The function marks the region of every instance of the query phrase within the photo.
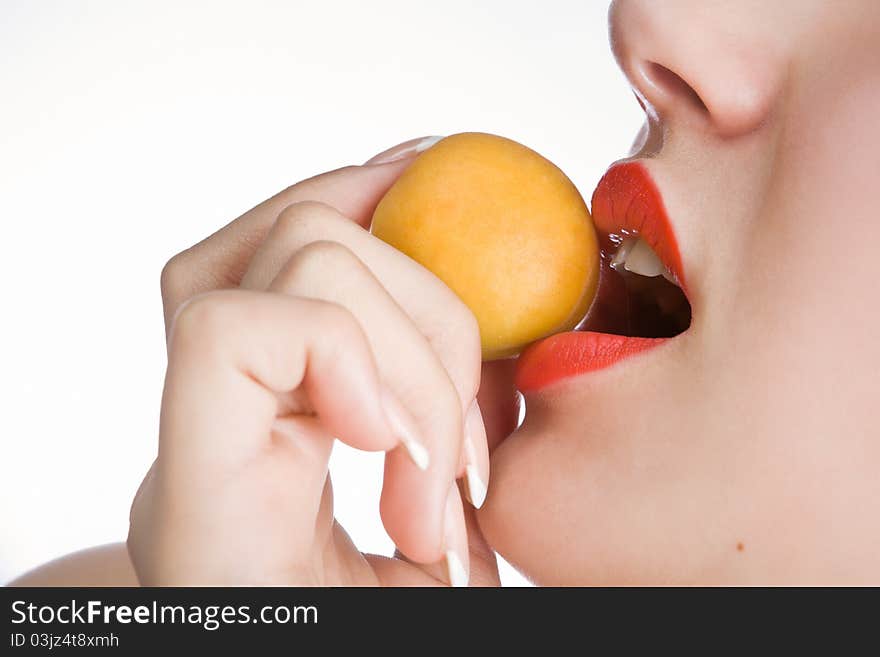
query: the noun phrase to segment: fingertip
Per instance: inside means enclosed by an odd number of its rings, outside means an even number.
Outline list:
[[[463,491],[466,497],[475,508],[480,508],[485,500],[487,494],[490,471],[490,465],[486,432],[478,402],[474,399],[465,414],[463,451],[465,464],[463,475]]]
[[[481,508],[487,495],[487,485],[476,466],[470,464],[467,465],[463,484],[465,494],[472,506],[477,509]]]
[[[403,445],[386,454],[383,486],[380,503],[380,514],[386,530],[398,549],[409,559],[416,563],[425,564],[439,562],[444,556],[444,543],[445,505],[448,485],[451,475],[440,478],[434,464],[426,472],[417,467]]]
[[[469,558],[468,541],[462,501],[458,487],[453,483],[449,488],[444,513],[444,555],[446,563],[447,582],[453,587],[467,587],[469,582]]]
[[[363,166],[373,166],[393,163],[412,158],[424,151],[443,139],[443,136],[426,136],[408,140],[383,151],[367,160]]]

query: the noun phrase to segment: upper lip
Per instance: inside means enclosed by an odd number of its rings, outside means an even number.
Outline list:
[[[592,196],[592,214],[595,226],[605,242],[609,236],[623,237],[636,234],[652,248],[663,263],[673,274],[687,296],[686,281],[679,247],[661,195],[646,166],[638,159],[616,163],[610,167],[599,182]]]

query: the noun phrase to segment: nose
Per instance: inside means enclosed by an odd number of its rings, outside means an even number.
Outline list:
[[[779,46],[774,42],[773,35],[761,28],[760,11],[748,11],[749,2],[721,3],[702,0],[614,0],[609,13],[611,46],[617,60],[649,114],[668,124],[685,124],[701,126],[723,137],[730,137],[751,132],[764,121],[771,110],[780,81]]]

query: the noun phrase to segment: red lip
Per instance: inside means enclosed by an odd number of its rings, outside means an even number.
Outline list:
[[[612,166],[601,179],[592,197],[592,216],[602,242],[609,244],[609,235],[621,237],[637,234],[648,243],[678,280],[682,289],[686,291],[680,251],[660,193],[646,167],[637,160]],[[624,359],[665,342],[668,338],[629,337],[594,331],[584,330],[557,334],[538,341],[527,347],[517,360],[516,385],[524,393],[537,391],[565,378],[609,367]],[[585,325],[590,326],[591,322],[589,316]],[[599,295],[603,293],[601,281]]]

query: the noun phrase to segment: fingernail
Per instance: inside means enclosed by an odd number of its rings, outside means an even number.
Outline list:
[[[444,545],[447,579],[450,585],[454,587],[466,587],[469,579],[467,564],[468,539],[461,498],[457,484],[451,483],[447,497],[444,512]]]
[[[407,141],[397,145],[374,156],[364,163],[370,165],[385,164],[416,155],[426,150],[441,140],[444,136],[428,136]]]
[[[394,394],[384,388],[381,394],[383,410],[393,434],[405,448],[414,464],[423,471],[428,469],[430,461],[429,451],[417,435],[414,423]]]
[[[448,579],[452,587],[467,587],[468,583],[468,575],[461,560],[453,550],[448,550],[445,555]]]
[[[468,499],[473,506],[478,509],[482,506],[485,500],[488,489],[480,477],[476,466],[469,464],[466,467],[466,488],[465,492]]]
[[[487,483],[481,474],[476,453],[476,440],[485,440],[485,429],[478,403],[474,400],[466,413],[464,433],[464,444],[466,463],[464,485],[464,493],[471,504],[478,509],[483,505],[487,494]]]

